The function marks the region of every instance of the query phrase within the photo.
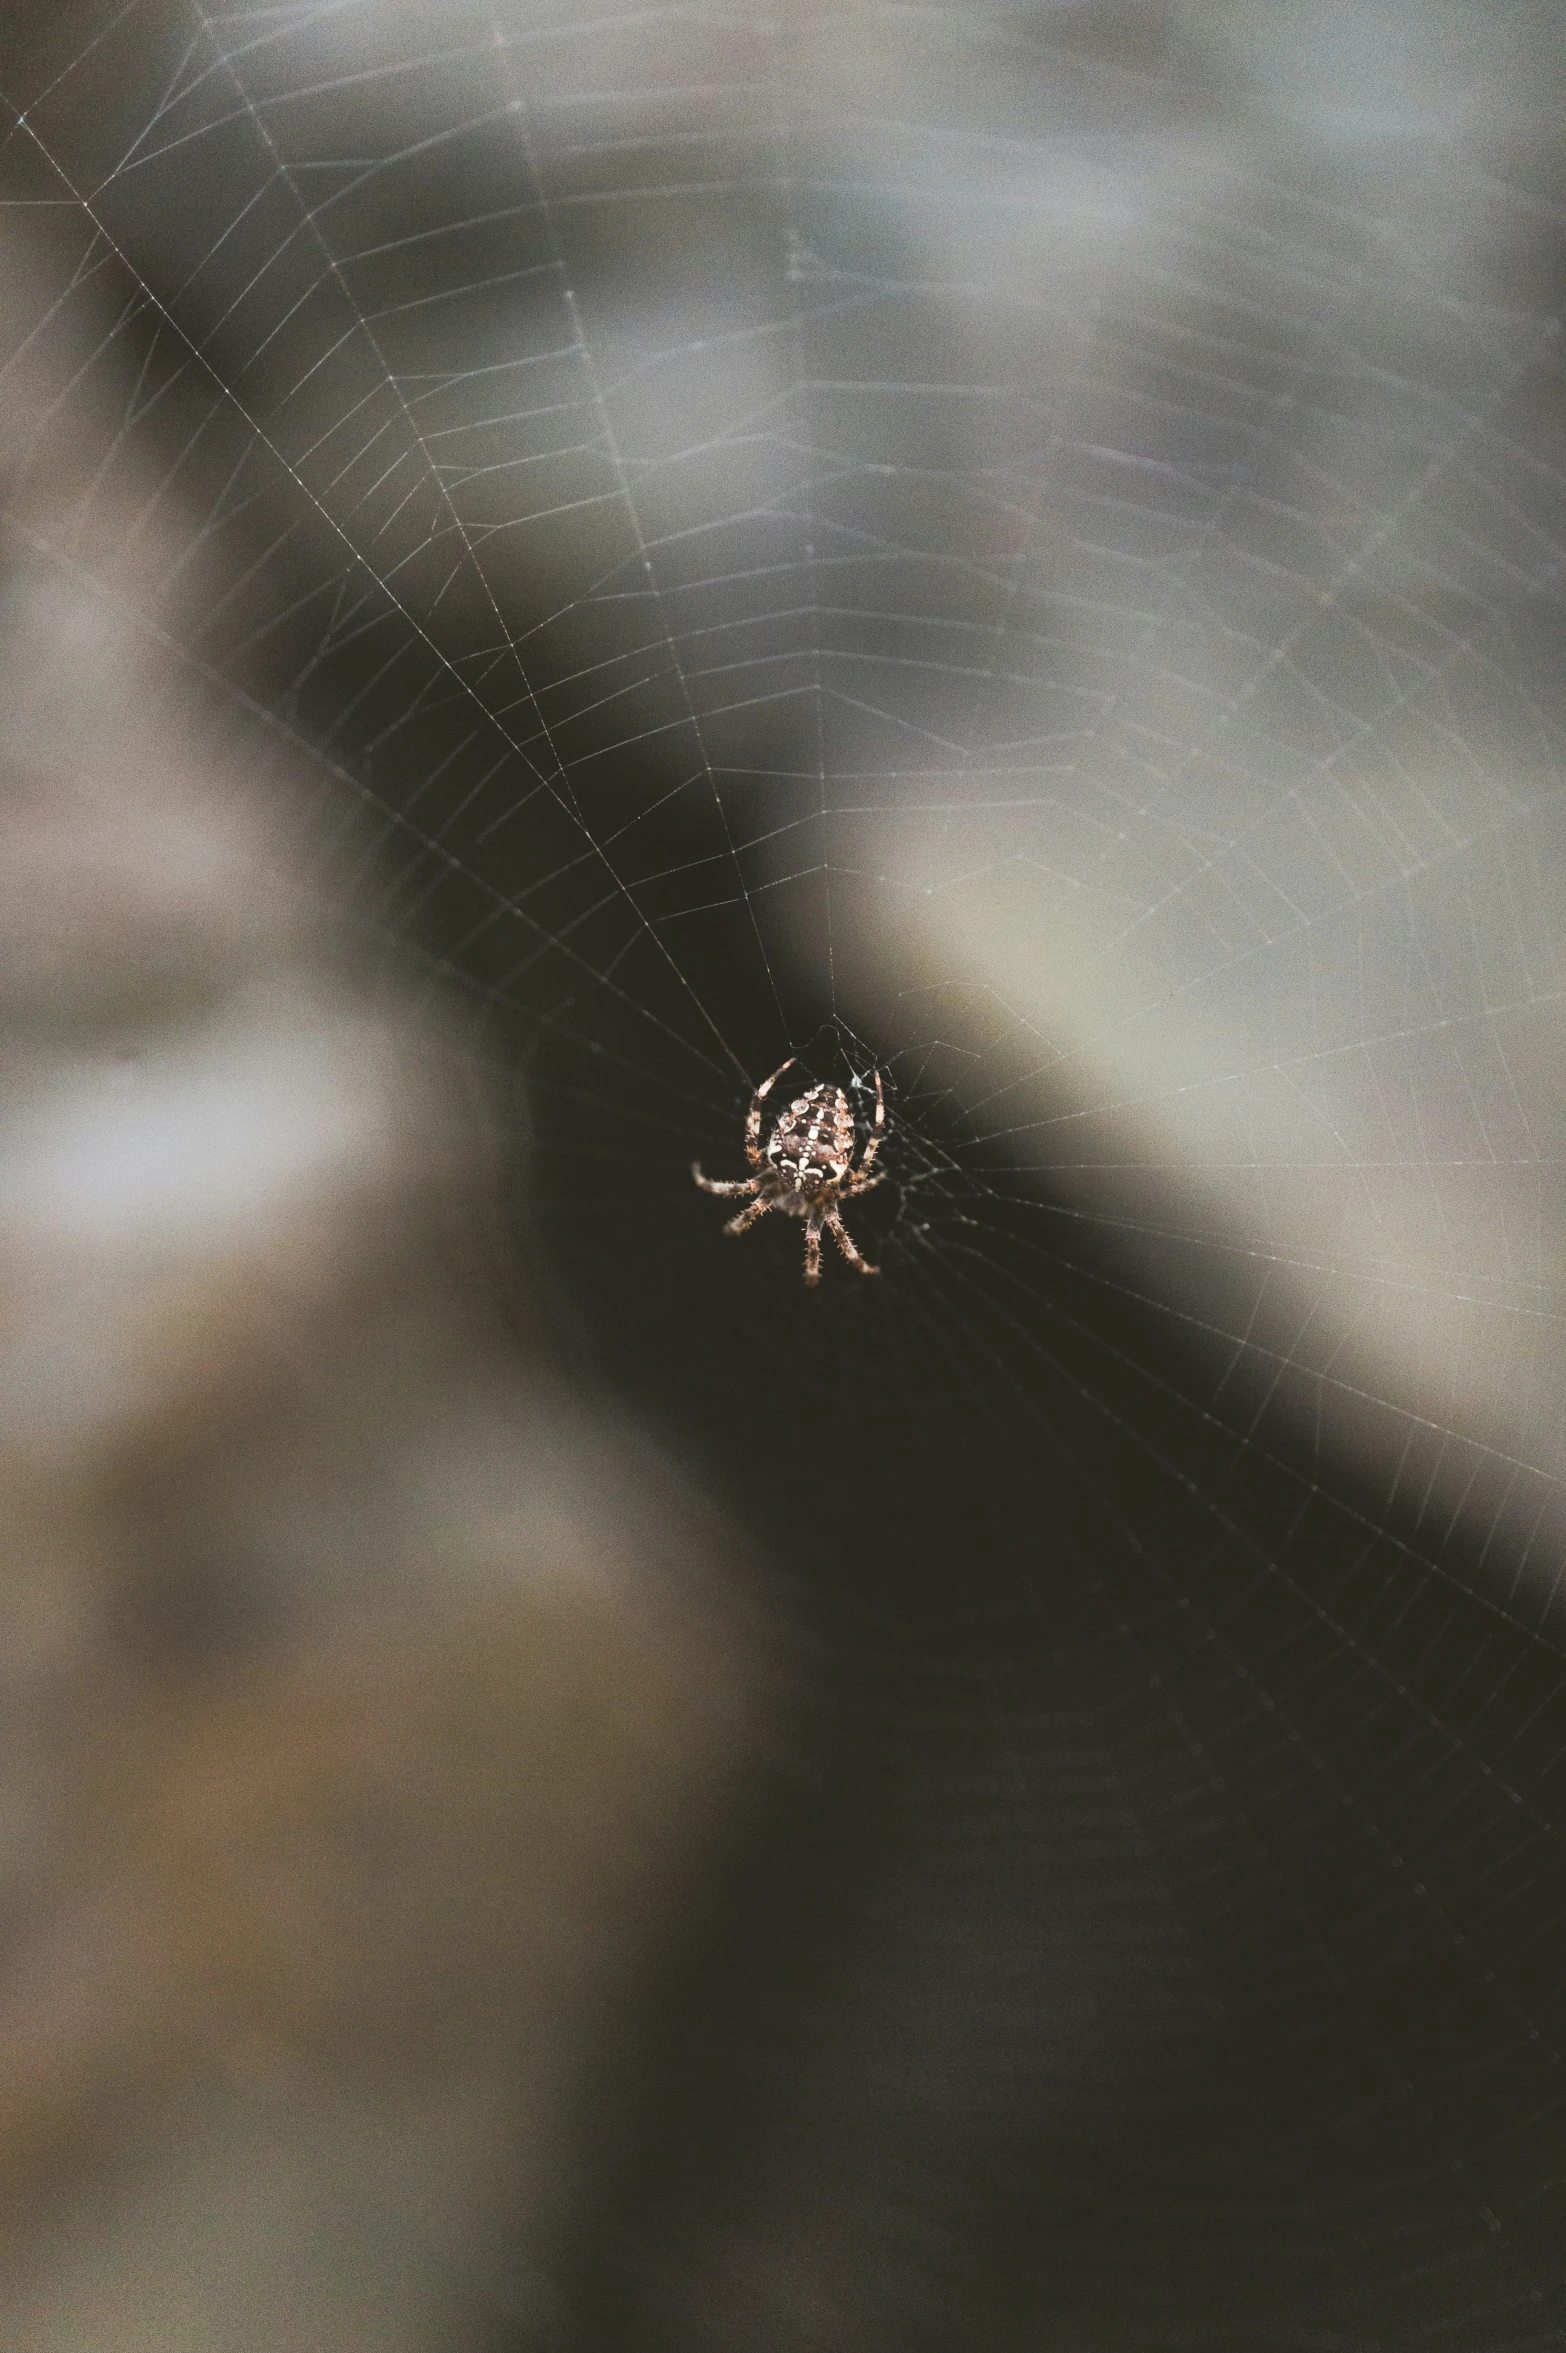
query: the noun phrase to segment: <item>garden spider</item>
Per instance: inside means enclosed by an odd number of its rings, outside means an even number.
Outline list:
[[[778,1117],[763,1153],[759,1145],[763,1101],[776,1082],[797,1058],[789,1057],[753,1094],[745,1126],[744,1149],[754,1173],[749,1179],[723,1182],[706,1179],[698,1162],[691,1164],[695,1183],[706,1192],[728,1196],[752,1195],[749,1205],[724,1227],[725,1235],[740,1236],[772,1208],[806,1219],[804,1282],[813,1287],[820,1279],[820,1232],[825,1225],[851,1265],[867,1276],[880,1271],[864,1259],[845,1230],[837,1206],[840,1200],[873,1187],[883,1179],[871,1173],[886,1123],[880,1071],[874,1073],[876,1105],[873,1127],[857,1169],[853,1164],[856,1136],[853,1115],[844,1092],[836,1086],[816,1085],[791,1103]]]

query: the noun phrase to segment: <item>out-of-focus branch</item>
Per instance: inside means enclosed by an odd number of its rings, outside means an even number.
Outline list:
[[[583,2120],[634,1986],[722,1804],[738,1747],[747,1671],[716,1595],[733,1568],[728,1533],[498,1319],[497,1156],[477,1085],[427,1001],[361,986],[341,941],[317,920],[286,808],[263,806],[125,609],[13,544],[0,639],[0,1467],[8,1545],[0,1595],[0,2174],[5,2210],[0,2339],[37,2348],[392,2347],[457,2340],[465,2316],[544,2294],[514,2269],[516,2241],[544,2267],[581,2181]]]

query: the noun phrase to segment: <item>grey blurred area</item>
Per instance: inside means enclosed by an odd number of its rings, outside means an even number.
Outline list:
[[[899,2353],[1542,2346],[1566,2331],[1561,2063],[1562,1014],[1561,11],[1552,5],[601,9],[578,0],[210,8],[21,9],[6,34],[0,631],[0,1466],[7,1530],[0,1729],[0,2343],[35,2348],[506,2348],[523,2353]],[[867,1290],[840,1264],[810,1302],[774,1229],[722,1244],[685,1171],[738,1172],[748,1089],[790,1051],[893,1105]]]

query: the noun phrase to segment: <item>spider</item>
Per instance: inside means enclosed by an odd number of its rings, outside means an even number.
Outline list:
[[[880,1070],[875,1071],[876,1106],[873,1129],[857,1168],[852,1167],[856,1130],[848,1100],[840,1088],[823,1084],[812,1087],[779,1115],[763,1153],[758,1144],[764,1100],[776,1082],[797,1058],[791,1056],[754,1092],[745,1125],[744,1148],[754,1176],[724,1183],[705,1178],[698,1161],[691,1165],[696,1184],[706,1192],[728,1196],[752,1195],[749,1205],[724,1227],[725,1235],[740,1236],[772,1208],[806,1219],[804,1282],[813,1287],[820,1279],[820,1231],[825,1224],[850,1264],[867,1276],[879,1272],[864,1259],[845,1230],[836,1204],[843,1198],[871,1188],[883,1180],[871,1172],[886,1123]]]

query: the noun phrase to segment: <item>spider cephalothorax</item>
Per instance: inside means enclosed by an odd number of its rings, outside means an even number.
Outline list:
[[[842,1089],[825,1084],[814,1086],[780,1113],[763,1152],[759,1144],[763,1099],[796,1058],[790,1057],[754,1093],[745,1124],[744,1147],[754,1175],[744,1180],[720,1182],[704,1178],[699,1163],[691,1164],[695,1181],[704,1191],[725,1196],[752,1195],[748,1206],[724,1227],[726,1235],[741,1235],[771,1208],[806,1219],[804,1280],[811,1286],[820,1280],[820,1232],[825,1225],[849,1262],[864,1274],[877,1273],[856,1248],[842,1223],[837,1203],[882,1181],[871,1172],[886,1123],[880,1071],[874,1074],[876,1105],[873,1128],[857,1168],[853,1165],[856,1140],[854,1117]]]

